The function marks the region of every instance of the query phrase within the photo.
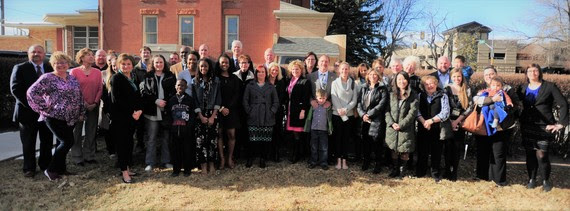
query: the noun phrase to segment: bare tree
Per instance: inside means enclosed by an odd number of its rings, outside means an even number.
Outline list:
[[[398,47],[404,45],[403,40],[405,37],[405,32],[408,31],[412,24],[422,16],[419,8],[416,8],[420,5],[418,0],[383,0],[381,13],[384,19],[381,24],[379,32],[387,38],[382,40],[381,39],[382,53],[382,57],[385,61],[385,65],[388,66],[394,51],[398,49]]]
[[[455,32],[449,32],[446,36],[442,32],[449,28],[446,23],[447,18],[447,14],[440,19],[433,13],[428,12],[425,15],[429,20],[427,31],[428,31],[424,39],[427,44],[429,49],[430,49],[431,55],[434,60],[433,65],[429,59],[425,60],[428,65],[432,66],[436,66],[435,62],[436,62],[438,57],[445,54],[446,51],[448,51],[449,44],[454,35]]]

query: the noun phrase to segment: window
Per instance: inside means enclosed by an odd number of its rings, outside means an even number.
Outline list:
[[[158,17],[156,16],[143,16],[144,25],[143,32],[144,30],[144,35],[143,39],[145,44],[157,44],[157,38],[158,20],[157,22]]]
[[[52,53],[53,51],[53,41],[51,40],[46,40],[45,39],[44,44],[46,51],[46,53]]]
[[[494,53],[493,58],[493,59],[498,60],[504,60],[505,58],[505,53]]]
[[[74,54],[76,53],[83,48],[98,49],[98,27],[73,27],[73,42]]]
[[[232,41],[237,40],[239,40],[239,16],[226,16],[226,28],[225,30],[226,34],[225,39],[226,37],[226,50],[231,50],[231,45]]]
[[[193,46],[194,44],[194,17],[192,16],[181,16],[179,17],[180,29],[179,27],[180,35],[180,39],[179,43],[182,45],[189,46]]]

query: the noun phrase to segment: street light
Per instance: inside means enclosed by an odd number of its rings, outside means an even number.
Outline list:
[[[484,44],[488,47],[490,48],[490,54],[491,60],[490,64],[493,65],[494,61],[494,55],[493,40],[492,41],[491,45],[487,44],[486,41],[487,40],[479,40],[478,44],[479,43],[480,44]]]

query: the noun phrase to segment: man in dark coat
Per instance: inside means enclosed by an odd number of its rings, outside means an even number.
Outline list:
[[[44,61],[45,55],[45,51],[43,47],[39,45],[32,45],[28,50],[28,55],[29,61],[15,65],[10,80],[10,86],[11,92],[16,100],[14,112],[13,121],[19,123],[20,139],[21,139],[24,159],[23,169],[25,177],[35,177],[36,167],[35,149],[38,131],[40,135],[40,154],[38,164],[42,171],[46,170],[52,158],[51,149],[53,146],[53,135],[44,122],[38,122],[39,114],[33,111],[29,106],[26,95],[28,88],[43,74],[53,72],[53,69],[49,63]]]

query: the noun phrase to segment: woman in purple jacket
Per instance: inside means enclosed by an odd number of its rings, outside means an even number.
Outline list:
[[[36,112],[40,114],[39,120],[45,120],[48,127],[56,137],[60,144],[56,147],[55,152],[48,167],[44,172],[49,180],[61,179],[60,175],[71,175],[66,169],[66,157],[74,142],[73,130],[76,123],[84,119],[86,111],[78,80],[73,76],[67,73],[71,59],[62,52],[55,52],[50,59],[50,63],[56,70],[49,74],[44,74],[27,90],[27,96],[30,107]]]

